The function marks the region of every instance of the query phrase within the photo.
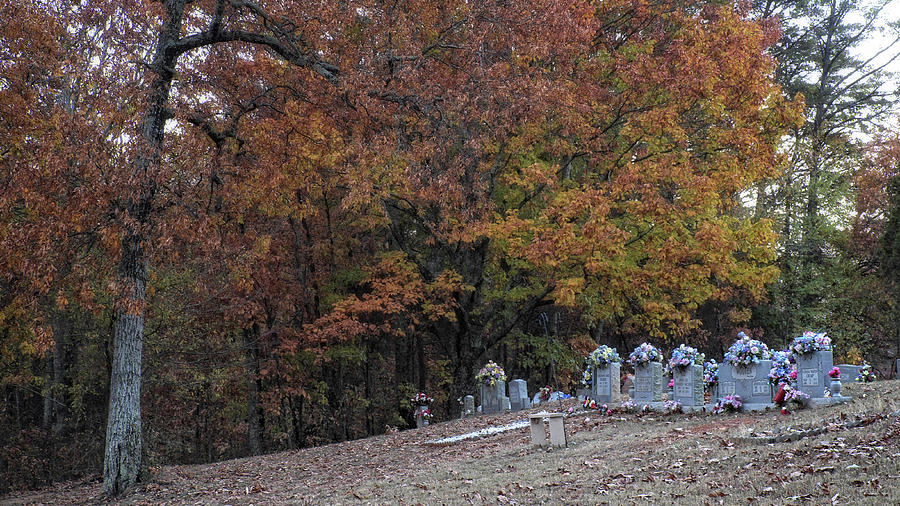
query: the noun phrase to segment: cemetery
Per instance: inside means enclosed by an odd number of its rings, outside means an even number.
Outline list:
[[[900,0],[656,1],[453,0],[438,2],[246,0],[8,0],[0,7],[0,504],[485,504],[900,504],[896,376],[900,364]]]
[[[895,503],[900,499],[896,463],[900,430],[900,380],[845,384],[848,403],[827,404],[783,415],[777,410],[717,414],[698,412],[686,414],[615,407],[610,414],[594,409],[584,409],[575,397],[520,410],[470,416],[372,438],[204,466],[166,467],[156,470],[156,483],[136,491],[131,501],[153,503],[290,503],[302,499],[322,503],[420,503],[499,502],[538,503],[638,503],[713,504],[740,504],[829,503],[838,493],[839,504]],[[79,482],[11,499],[47,503],[64,494],[68,501],[90,502],[99,489],[91,482]],[[551,441],[553,422],[566,425],[561,440]],[[536,433],[530,429],[535,422],[541,426]]]

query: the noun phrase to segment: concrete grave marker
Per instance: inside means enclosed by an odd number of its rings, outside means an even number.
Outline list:
[[[593,382],[591,392],[591,397],[596,401],[600,403],[615,403],[620,401],[620,363],[612,363],[604,367],[594,367],[593,376]]]
[[[687,408],[704,405],[704,396],[703,365],[695,365],[673,368],[674,390],[674,400]]]
[[[430,412],[428,406],[419,406],[416,410],[416,427],[421,428],[429,425],[429,422],[425,415],[426,412]]]
[[[506,386],[504,381],[498,381],[492,386],[480,384],[480,396],[482,411],[485,414],[500,412],[504,407],[504,400],[508,401],[508,397],[505,396]]]
[[[657,402],[662,400],[663,388],[663,381],[662,364],[659,362],[649,362],[635,367],[634,384],[634,402],[641,403]]]
[[[529,408],[530,404],[529,398],[527,394],[527,382],[523,379],[514,379],[509,384],[509,389],[510,409],[516,411]]]
[[[540,390],[533,396],[531,403],[532,406],[535,406],[544,402],[548,402],[560,400],[564,399],[569,398],[569,396],[559,391],[552,391],[548,400],[544,401],[540,399]]]
[[[842,383],[854,382],[859,375],[863,367],[858,365],[840,364],[835,367],[838,367],[840,371],[840,379]]]
[[[463,407],[463,411],[462,415],[464,418],[467,417],[474,416],[475,412],[475,405],[474,396],[470,395],[466,395],[464,398]]]
[[[800,355],[796,355],[796,368],[798,372],[797,387],[802,391],[808,394],[812,398],[824,398],[826,389],[831,380],[825,374],[833,368],[833,353],[830,351],[816,351]]]
[[[761,360],[757,363],[746,366],[735,366],[727,362],[720,365],[719,369],[718,396],[722,397],[729,395],[736,395],[740,396],[745,409],[751,410],[764,408],[772,405],[772,389],[768,377],[772,364],[772,360]]]

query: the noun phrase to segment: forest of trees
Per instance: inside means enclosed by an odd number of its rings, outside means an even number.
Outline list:
[[[102,472],[106,493],[120,494],[158,464],[204,462],[351,439],[415,426],[409,398],[420,390],[434,397],[437,420],[459,415],[458,397],[474,392],[474,373],[489,359],[502,364],[508,375],[569,391],[580,378],[583,356],[602,343],[626,352],[644,340],[668,349],[684,342],[718,357],[742,329],[777,349],[805,330],[826,331],[835,342],[837,361],[869,361],[884,378],[900,352],[900,133],[893,66],[900,52],[897,25],[885,3],[843,0],[697,1],[641,0],[331,1],[257,0],[23,0],[0,7],[0,492]]]

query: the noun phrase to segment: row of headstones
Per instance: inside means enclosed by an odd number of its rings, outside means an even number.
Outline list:
[[[717,396],[740,395],[746,408],[760,407],[772,404],[773,389],[768,377],[772,364],[772,360],[762,360],[748,367],[737,367],[727,363],[720,364]],[[493,385],[480,385],[481,412],[486,414],[504,411],[526,409],[539,402],[536,396],[533,402],[529,400],[526,381],[522,379],[509,381],[509,396],[506,395],[506,382],[499,381]],[[826,372],[833,368],[833,356],[831,351],[817,351],[796,358],[798,388],[807,393],[812,398],[824,398],[827,387]],[[673,400],[686,407],[702,406],[704,402],[703,366],[698,365],[673,369]],[[663,399],[663,366],[658,361],[635,367],[633,402],[640,404],[659,402]],[[620,364],[614,363],[604,367],[595,367],[589,396],[597,402],[612,403],[621,401],[620,375],[621,371]],[[474,397],[468,394],[464,399],[462,416],[475,415]],[[859,374],[858,366],[840,365],[844,378],[854,378]]]
[[[505,411],[517,411],[530,408],[534,404],[540,403],[539,394],[535,394],[534,400],[529,400],[527,382],[523,379],[516,379],[509,382],[508,389],[510,395],[506,396],[507,386],[506,381],[499,381],[492,385],[480,385],[481,412],[487,414]],[[468,395],[463,398],[462,417],[474,415],[476,411],[473,396]],[[555,400],[562,394],[553,391],[549,400]]]
[[[772,364],[772,360],[762,360],[748,367],[737,367],[725,362],[719,366],[718,397],[729,395],[739,395],[747,409],[757,408],[772,404],[773,388],[768,377]],[[833,367],[833,356],[831,351],[818,351],[796,357],[798,388],[814,399],[824,398],[827,387],[826,373]],[[696,407],[704,405],[703,365],[673,368],[674,400],[685,407]],[[633,402],[640,404],[658,402],[663,398],[663,366],[658,361],[635,367]],[[604,367],[595,367],[590,393],[591,398],[598,402],[612,403],[621,401],[620,382],[620,364],[614,363]]]

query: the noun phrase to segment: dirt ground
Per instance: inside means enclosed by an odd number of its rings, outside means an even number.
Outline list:
[[[870,384],[846,384],[844,393],[854,398],[849,404],[799,411],[785,416],[778,411],[721,415],[705,414],[601,414],[595,411],[575,413],[565,421],[569,447],[549,450],[531,446],[528,427],[445,445],[430,444],[433,440],[527,419],[525,411],[434,424],[428,427],[339,444],[197,466],[167,466],[153,470],[153,479],[118,500],[115,504],[496,504],[900,504],[900,418],[889,414],[900,409],[900,381],[883,381]],[[39,504],[84,504],[101,502],[99,477],[91,480],[64,483],[38,491],[16,493],[0,497],[0,505]],[[574,401],[550,404],[550,411],[565,411]],[[779,435],[797,440],[773,443]],[[828,429],[822,434],[807,429]]]

